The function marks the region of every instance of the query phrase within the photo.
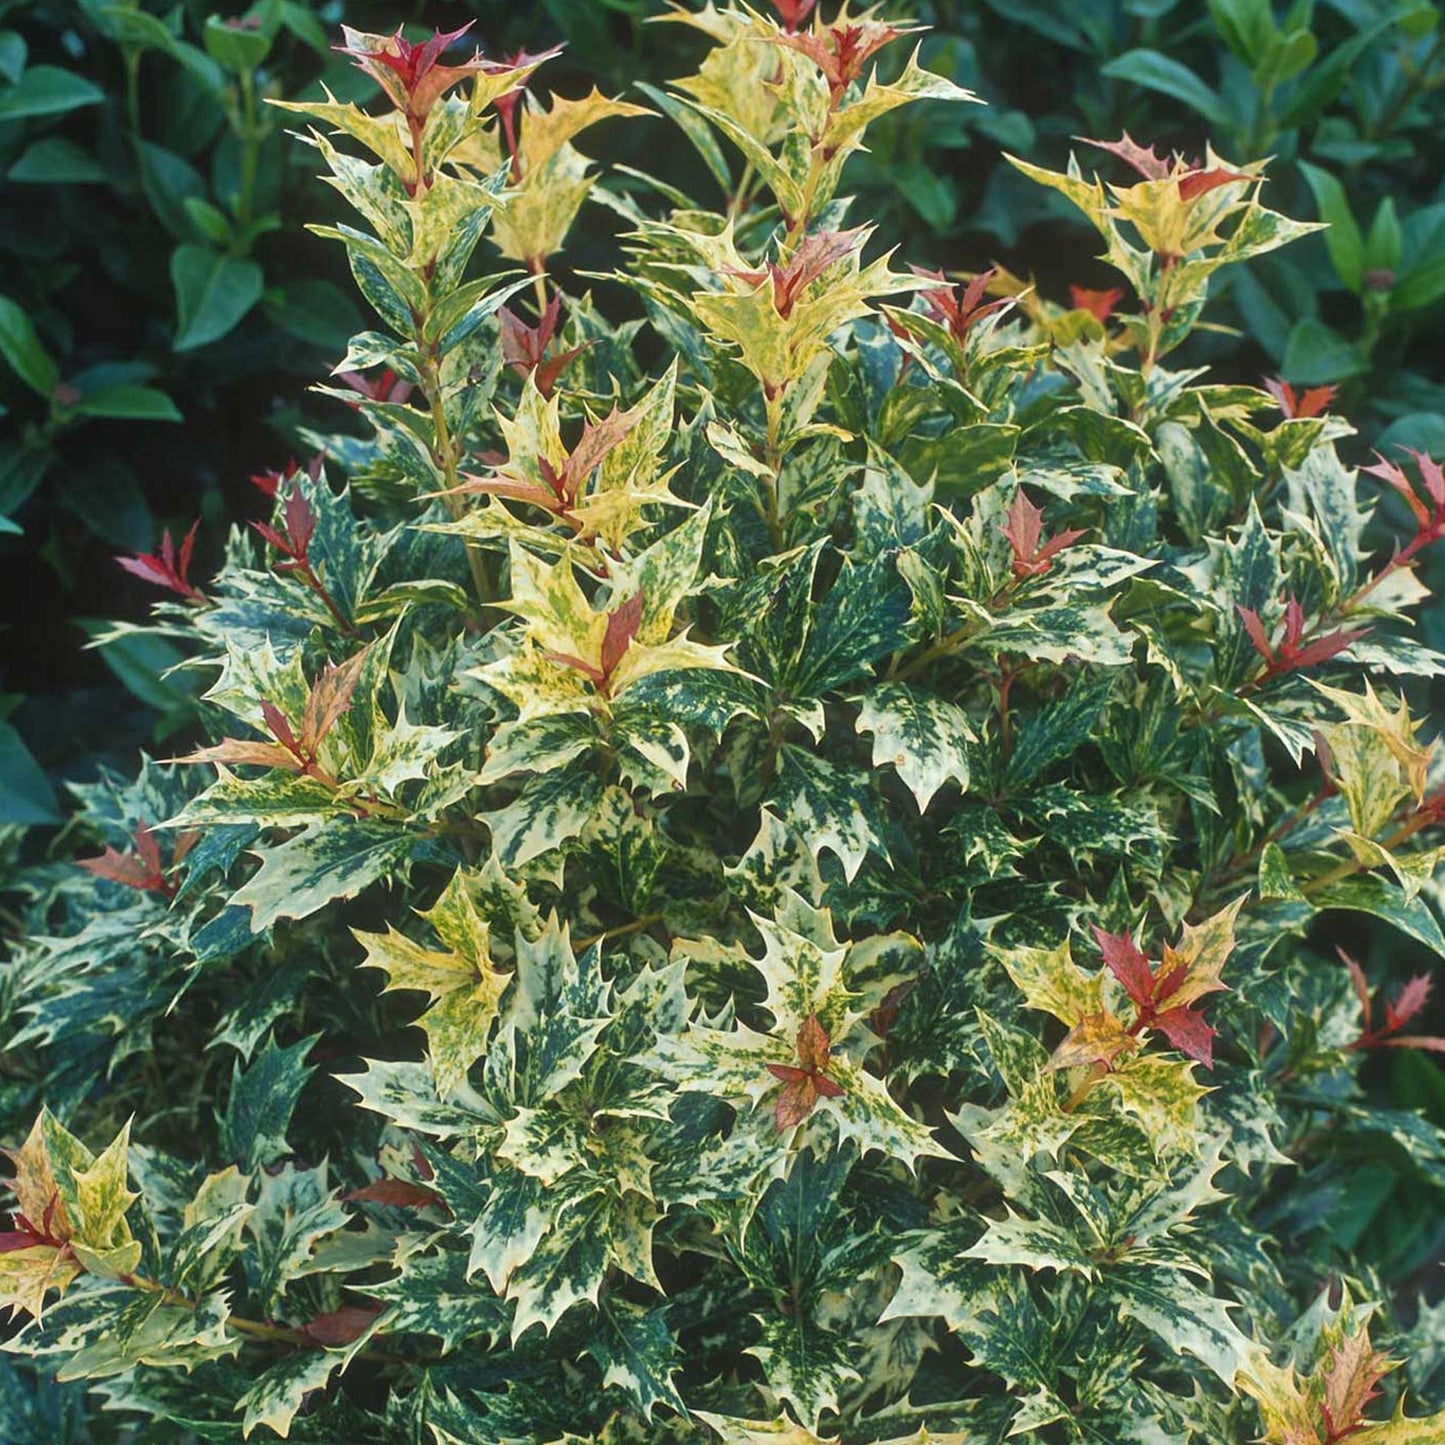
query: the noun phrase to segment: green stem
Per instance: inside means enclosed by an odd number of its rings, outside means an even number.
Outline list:
[[[250,229],[254,219],[256,186],[260,146],[263,133],[257,113],[253,70],[244,70],[239,75],[240,106],[239,116],[233,127],[241,143],[240,184],[236,205],[237,237],[236,252],[243,255],[249,252],[251,245]]]
[[[1378,140],[1387,136],[1427,83],[1431,69],[1445,50],[1445,37],[1437,31],[1435,38],[1419,67],[1410,71],[1403,85],[1388,109],[1372,124],[1364,129],[1368,140]]]
[[[133,47],[127,47],[122,51],[125,74],[126,102],[126,110],[131,139],[137,145],[140,140],[140,110],[139,87],[140,51]]]
[[[460,522],[465,517],[465,504],[457,491],[459,484],[459,450],[450,430],[443,403],[439,364],[434,353],[429,351],[423,365],[423,389],[429,402],[434,434],[434,459],[444,474],[444,501],[454,521]],[[463,539],[477,600],[485,605],[495,600],[496,591],[488,572],[485,557],[476,543],[469,539]]]

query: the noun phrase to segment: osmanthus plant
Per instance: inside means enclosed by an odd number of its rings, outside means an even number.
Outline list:
[[[1259,164],[1165,159],[1127,139],[1106,145],[1139,173],[1130,185],[1033,172],[1083,206],[1129,285],[1050,318],[996,275],[955,283],[896,265],[836,191],[872,120],[912,101],[972,99],[907,59],[904,28],[794,0],[772,15],[715,6],[674,15],[712,44],[696,75],[649,92],[719,182],[712,209],[634,171],[599,181],[577,143],[593,121],[662,126],[631,103],[538,99],[533,55],[496,62],[450,43],[347,33],[346,52],[382,82],[389,108],[291,107],[355,218],[331,228],[378,320],[336,366],[369,436],[327,439],[328,465],[271,475],[272,520],[232,536],[218,576],[191,578],[189,538],[134,564],[173,593],[153,622],[204,677],[203,736],[181,757],[82,790],[99,856],[38,877],[31,940],[2,978],[14,1219],[0,1241],[0,1290],[15,1314],[0,1391],[6,1439],[390,1442],[1086,1442],[1425,1445],[1445,1437],[1430,1400],[1442,1309],[1404,1287],[1439,1248],[1445,1138],[1424,1116],[1381,1107],[1360,1078],[1369,1059],[1445,1048],[1422,1016],[1429,984],[1397,961],[1445,951],[1437,909],[1445,772],[1407,691],[1445,666],[1412,632],[1418,555],[1444,529],[1445,479],[1430,457],[1385,457],[1362,478],[1339,459],[1340,419],[1167,365],[1201,312],[1213,273],[1308,230],[1265,207]],[[589,197],[623,221],[636,320],[617,325],[548,270]],[[1390,1231],[1335,1227],[1362,1180],[1394,1209]],[[1408,502],[1408,538],[1372,520],[1379,482]],[[1352,914],[1379,928],[1363,954]]]

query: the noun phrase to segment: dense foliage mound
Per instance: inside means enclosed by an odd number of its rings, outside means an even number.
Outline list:
[[[326,461],[271,477],[272,520],[231,538],[216,578],[190,576],[190,536],[129,564],[173,593],[152,626],[204,683],[207,738],[186,756],[85,790],[103,855],[35,880],[40,937],[3,975],[15,1214],[0,1255],[0,1297],[16,1311],[0,1392],[7,1441],[282,1437],[332,1442],[951,1440],[1427,1445],[1445,1432],[1427,1397],[1442,1350],[1442,1307],[1385,1285],[1439,1252],[1445,1137],[1421,1116],[1375,1107],[1357,1077],[1373,1054],[1443,1046],[1417,1029],[1429,979],[1334,952],[1354,913],[1383,919],[1399,949],[1445,954],[1433,886],[1445,779],[1400,687],[1445,665],[1410,635],[1419,552],[1445,531],[1445,472],[1426,455],[1348,470],[1324,397],[1212,384],[1167,362],[1200,318],[1213,273],[1310,230],[1263,205],[1259,164],[1162,156],[1124,136],[1089,152],[1117,181],[1022,168],[1085,213],[1129,289],[1051,308],[988,272],[962,284],[894,266],[834,191],[872,121],[915,100],[973,98],[912,62],[884,84],[870,63],[906,31],[788,0],[775,21],[738,8],[677,15],[712,44],[697,74],[647,96],[698,150],[724,195],[718,211],[632,172],[604,190],[576,142],[596,122],[660,125],[630,102],[535,97],[536,55],[495,62],[452,46],[347,32],[347,51],[385,90],[384,113],[336,102],[290,106],[356,221],[330,228],[381,328],[358,335],[337,370],[374,440],[323,439]],[[547,273],[589,195],[629,226],[626,286],[646,319],[616,328]],[[1363,1178],[1406,1182],[1388,1244],[1329,1226]],[[1412,530],[1370,530],[1381,485]]]

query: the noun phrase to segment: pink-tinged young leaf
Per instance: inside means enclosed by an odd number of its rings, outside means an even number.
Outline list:
[[[1365,1407],[1379,1395],[1378,1381],[1398,1363],[1372,1348],[1366,1325],[1362,1324],[1357,1332],[1344,1338],[1332,1351],[1329,1365],[1322,1373],[1323,1395],[1320,1408],[1329,1440],[1336,1443],[1362,1425]]]
[[[219,742],[175,759],[179,763],[203,763],[246,764],[277,769],[298,774],[304,771],[305,764],[297,753],[279,743],[238,739],[224,739]]]
[[[752,285],[757,285],[770,278],[772,282],[774,307],[783,319],[788,319],[807,286],[819,279],[832,264],[857,251],[867,228],[861,227],[848,231],[836,232],[822,231],[806,235],[785,264],[769,261],[761,271],[729,270],[732,274]]]
[[[360,372],[346,371],[337,373],[337,378],[366,399],[379,402],[406,403],[413,390],[413,384],[400,379],[392,369],[385,367],[376,379],[370,379]],[[360,404],[352,403],[353,407]]]
[[[154,892],[168,897],[174,894],[176,888],[168,881],[155,835],[146,823],[140,822],[134,834],[135,850],[124,854],[108,845],[98,858],[77,860],[78,866],[95,875],[141,891]],[[172,858],[172,867],[179,863],[199,835],[186,833],[178,836]]]
[[[1337,947],[1336,952],[1348,969],[1361,1010],[1364,1027],[1368,1028],[1371,1015],[1371,1005],[1368,982],[1362,966],[1342,948]]]
[[[541,654],[548,660],[582,673],[599,688],[606,683],[606,674],[598,667],[574,655],[551,651]]]
[[[1401,1028],[1422,1009],[1428,1000],[1432,989],[1432,981],[1428,975],[1418,975],[1411,978],[1393,1001],[1387,1000],[1385,1004],[1385,1027],[1391,1034]]]
[[[101,856],[76,860],[77,865],[96,876],[141,891],[154,891],[157,887],[157,881],[138,857],[130,853],[122,853],[108,845]]]
[[[1012,569],[1016,580],[1042,575],[1049,567],[1054,557],[1085,534],[1082,529],[1069,529],[1041,544],[1043,511],[1034,505],[1019,487],[1012,498],[1005,525],[998,529],[1008,541],[1013,554]]]
[[[555,337],[560,316],[561,292],[553,292],[535,327],[528,325],[506,306],[499,309],[503,363],[522,376],[532,375],[538,390],[544,398],[550,399],[560,374],[586,347],[573,347],[548,358],[545,354]]]
[[[1147,180],[1165,179],[1170,174],[1170,164],[1167,159],[1158,155],[1152,147],[1146,148],[1139,145],[1125,131],[1118,141],[1106,141],[1083,137],[1075,137],[1083,143],[1108,152],[1122,160]]]
[[[1008,510],[1006,525],[999,529],[1008,541],[1013,553],[1015,566],[1031,563],[1037,550],[1042,533],[1042,509],[1033,504],[1020,487],[1015,493]]]
[[[794,49],[805,55],[817,65],[830,88],[830,107],[835,110],[848,87],[861,76],[864,65],[878,51],[896,39],[912,32],[913,27],[897,28],[879,21],[861,19],[851,24],[836,25],[828,29],[802,33],[788,31],[781,35],[767,37],[771,42]]]
[[[188,575],[199,519],[192,525],[182,542],[178,553],[169,530],[163,531],[161,543],[156,553],[116,558],[118,565],[131,574],[143,580],[165,588],[192,602],[203,603],[208,599],[189,581]]]
[[[1400,495],[1410,509],[1422,534],[1430,527],[1431,521],[1430,513],[1401,469],[1376,453],[1378,459],[1376,463],[1359,469],[1364,474],[1374,476],[1384,481]]]
[[[828,1034],[815,1014],[810,1014],[799,1028],[795,1041],[800,1066],[769,1063],[764,1067],[785,1085],[774,1105],[775,1128],[780,1133],[800,1123],[810,1115],[819,1097],[836,1098],[844,1093],[842,1086],[826,1075],[831,1052]]]
[[[980,322],[1013,306],[1015,298],[1005,297],[984,303],[984,299],[997,274],[996,268],[989,268],[975,275],[961,289],[949,285],[942,271],[912,266],[915,275],[940,283],[937,287],[921,293],[921,298],[931,318],[946,327],[955,341],[962,345],[973,327]],[[902,324],[906,327],[906,315]]]
[[[829,1036],[815,1014],[809,1014],[800,1027],[795,1041],[799,1059],[804,1069],[813,1073],[821,1072],[829,1066],[831,1050]]]
[[[806,1120],[812,1112],[819,1096],[813,1076],[803,1071],[797,1071],[800,1076],[787,1082],[779,1093],[774,1105],[775,1132],[783,1133]],[[769,1065],[776,1072],[778,1066]]]
[[[301,748],[314,759],[316,750],[338,721],[350,708],[354,691],[370,650],[368,646],[339,666],[327,663],[311,688],[303,716]]]
[[[1377,1040],[1382,1046],[1406,1048],[1445,1053],[1445,1039],[1437,1036],[1397,1035]]]
[[[1290,384],[1278,378],[1264,378],[1263,386],[1274,398],[1284,416],[1289,419],[1316,417],[1324,412],[1338,390],[1337,386],[1332,385],[1313,387],[1298,395]]]
[[[1297,650],[1288,658],[1291,669],[1300,669],[1318,665],[1340,654],[1369,633],[1369,628],[1354,629],[1340,629],[1313,640]]]
[[[400,29],[390,37],[369,36],[343,25],[347,44],[333,48],[351,58],[358,68],[373,78],[413,124],[423,122],[431,110],[447,91],[468,77],[483,71],[490,73],[506,68],[486,59],[478,49],[471,59],[453,67],[438,64],[441,53],[470,30],[475,21],[471,21],[454,32],[435,31],[424,43],[407,42]]]

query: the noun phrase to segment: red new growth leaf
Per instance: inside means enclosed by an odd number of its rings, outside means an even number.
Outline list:
[[[1137,1013],[1128,1033],[1134,1036],[1146,1030],[1158,1030],[1181,1052],[1211,1068],[1214,1031],[1195,1007],[1199,998],[1226,987],[1207,970],[1195,971],[1188,960],[1166,946],[1162,963],[1156,969],[1128,934],[1110,934],[1095,926],[1093,931],[1107,967],[1124,988]]]
[[[643,596],[640,590],[609,615],[601,649],[601,667],[604,680],[609,679],[635,638],[643,616]]]
[[[423,122],[434,105],[450,89],[470,75],[499,68],[478,50],[471,59],[453,67],[438,64],[441,53],[470,30],[475,21],[471,21],[454,32],[435,31],[424,43],[407,42],[400,29],[391,37],[371,37],[343,26],[348,44],[332,48],[352,58],[355,65],[379,84],[396,106],[410,117]]]
[[[399,378],[391,368],[384,368],[376,380],[367,379],[361,372],[345,371],[337,373],[338,379],[367,400],[403,404],[408,400],[414,388],[412,383]],[[349,403],[354,409],[359,408],[359,403]]]
[[[799,1066],[768,1063],[765,1068],[784,1084],[774,1105],[775,1128],[780,1134],[804,1121],[811,1113],[819,1097],[838,1098],[844,1091],[838,1083],[827,1075],[831,1050],[828,1036],[817,1016],[810,1014],[800,1027],[795,1042]]]
[[[774,43],[792,48],[809,57],[821,69],[830,91],[830,109],[836,109],[848,87],[859,78],[868,59],[892,41],[911,32],[906,28],[898,28],[879,21],[861,19],[853,23],[834,26],[826,30],[798,33],[791,30],[782,35],[767,37]]]
[[[1020,487],[1015,493],[1007,515],[1007,523],[998,529],[1008,541],[1013,554],[1012,570],[1016,582],[1048,572],[1054,557],[1085,534],[1082,529],[1067,530],[1046,541],[1042,541],[1042,510],[1029,501]]]
[[[1416,464],[1429,501],[1429,507],[1401,468],[1389,462],[1377,452],[1377,464],[1361,468],[1361,472],[1381,478],[1398,493],[1409,508],[1416,524],[1416,536],[1392,559],[1391,567],[1404,566],[1423,547],[1445,534],[1445,469],[1428,455],[1410,448],[1404,448]]]
[[[1284,633],[1277,646],[1273,643],[1257,612],[1236,603],[1236,610],[1255,650],[1268,664],[1262,678],[1299,670],[1320,664],[1339,654],[1368,633],[1369,629],[1340,629],[1306,641],[1306,618],[1300,602],[1291,593],[1286,600]]]
[[[1252,181],[1257,177],[1220,167],[1206,169],[1200,164],[1188,162],[1176,154],[1172,160],[1159,156],[1153,148],[1142,147],[1125,132],[1118,141],[1103,141],[1079,136],[1084,143],[1109,152],[1122,160],[1148,181],[1176,178],[1180,200],[1187,203],[1220,186],[1236,180]]]
[[[532,375],[538,390],[544,398],[551,398],[558,377],[565,368],[585,348],[573,347],[547,359],[546,353],[556,334],[561,309],[561,293],[554,292],[534,327],[528,325],[506,306],[499,309],[503,363],[521,376]]]
[[[342,1196],[345,1201],[367,1202],[402,1208],[414,1208],[445,1207],[440,1195],[423,1185],[400,1179],[384,1178]]]
[[[144,580],[165,588],[194,603],[205,603],[208,599],[189,580],[188,576],[199,519],[190,528],[177,551],[169,530],[163,531],[161,543],[156,553],[116,558],[117,562],[124,570]]]
[[[283,559],[274,565],[278,573],[293,573],[324,603],[340,630],[349,635],[354,634],[355,628],[342,612],[311,561],[309,550],[317,525],[316,515],[302,487],[294,482],[283,503],[283,531],[268,523],[255,521],[250,524],[269,544],[283,554]],[[311,479],[315,483],[319,470]]]
[[[1325,412],[1339,388],[1335,385],[1317,386],[1297,394],[1291,385],[1278,378],[1264,378],[1263,386],[1275,399],[1283,415],[1288,419],[1313,418]]]
[[[969,279],[965,285],[957,288],[944,285],[922,293],[922,300],[932,319],[947,327],[954,339],[962,345],[970,330],[981,321],[1012,306],[1013,298],[1007,297],[984,303],[984,297],[997,275],[996,268],[988,268]],[[946,279],[942,271],[913,267],[915,274],[942,282]]]
[[[147,823],[140,822],[134,834],[135,850],[129,853],[122,853],[108,845],[100,857],[77,860],[77,865],[97,876],[142,891],[158,893],[168,898],[174,896],[177,887],[167,877],[167,870],[162,864],[159,845]],[[170,869],[177,867],[199,839],[199,832],[187,831],[177,835],[172,846]]]
[[[522,163],[516,128],[516,114],[526,92],[525,80],[493,100],[493,107],[500,117],[507,153],[511,159],[511,179],[514,185],[522,181]],[[506,57],[500,68],[520,71],[539,64],[561,53],[561,47],[555,47],[537,55],[520,50]]]
[[[1349,971],[1361,1009],[1362,1022],[1359,1036],[1346,1047],[1351,1050],[1385,1047],[1413,1048],[1436,1052],[1445,1053],[1445,1038],[1421,1035],[1406,1035],[1399,1032],[1427,1003],[1432,989],[1432,981],[1426,974],[1412,977],[1393,1000],[1385,1000],[1383,1021],[1375,1027],[1371,1022],[1373,1012],[1366,975],[1360,964],[1342,949],[1336,950]]]
[[[815,8],[816,0],[770,0],[789,34],[795,33]]]
[[[284,533],[268,523],[252,521],[251,525],[269,544],[284,554],[285,560],[277,564],[277,570],[282,572],[299,571],[309,568],[309,547],[315,531],[316,521],[314,512],[303,491],[295,486],[288,494],[283,505]]]
[[[784,265],[769,260],[762,271],[748,271],[729,268],[728,274],[735,275],[753,285],[770,278],[772,282],[774,306],[780,316],[787,320],[808,285],[817,280],[830,265],[856,251],[866,227],[838,232],[819,231],[805,237]]]
[[[1395,1032],[1424,1007],[1432,988],[1432,981],[1428,975],[1419,975],[1410,979],[1393,1001],[1387,1000],[1385,1006],[1385,1024],[1388,1031]]]
[[[1155,981],[1152,968],[1146,956],[1140,951],[1129,934],[1114,935],[1095,926],[1093,931],[1106,965],[1122,985],[1133,1003],[1141,1009],[1150,1005],[1154,997]]]
[[[1123,288],[1112,288],[1105,290],[1095,290],[1070,284],[1069,291],[1070,299],[1074,308],[1087,311],[1102,323],[1107,321],[1112,315],[1119,301],[1123,299],[1125,292]]]
[[[456,490],[468,493],[481,493],[523,501],[542,508],[580,530],[581,524],[571,512],[584,484],[609,453],[623,441],[633,424],[633,415],[615,406],[600,422],[588,420],[576,445],[558,468],[545,456],[536,457],[536,465],[542,479],[541,483],[506,473],[492,477],[470,477]],[[505,458],[496,458],[498,465],[505,464]]]
[[[1205,169],[1194,167],[1186,171],[1178,180],[1178,189],[1181,201],[1188,202],[1216,188],[1234,181],[1252,181],[1256,178],[1244,172],[1233,171],[1226,168]]]
[[[296,475],[301,469],[293,456],[289,458],[284,468],[266,470],[250,475],[249,480],[269,498],[274,499],[278,494],[281,486],[287,478]],[[324,455],[318,451],[309,461],[305,470],[312,482],[319,480],[324,459]]]
[[[336,1310],[316,1317],[301,1327],[301,1332],[311,1343],[323,1347],[335,1347],[351,1343],[363,1336],[381,1312],[381,1305],[343,1305]]]
[[[320,747],[341,716],[348,712],[360,674],[370,650],[369,646],[338,667],[328,662],[311,686],[303,713],[299,737],[283,711],[268,699],[260,703],[263,719],[275,742],[227,739],[176,760],[185,763],[203,762],[259,765],[313,778],[333,788],[337,782],[335,775],[319,762]]]

